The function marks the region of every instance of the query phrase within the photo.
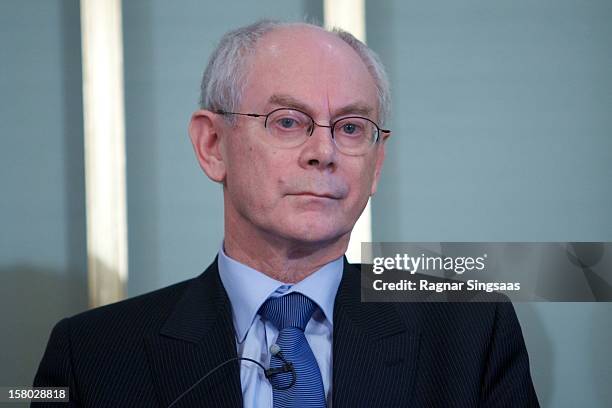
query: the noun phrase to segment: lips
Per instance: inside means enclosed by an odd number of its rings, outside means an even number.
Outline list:
[[[322,179],[301,177],[299,178],[282,180],[283,193],[288,196],[300,196],[306,198],[311,197],[338,200],[347,197],[349,190],[348,184],[338,179]]]
[[[306,191],[304,192],[300,192],[289,194],[292,195],[299,196],[324,198],[333,199],[337,199],[341,198],[339,195],[331,193],[317,192],[312,192]]]

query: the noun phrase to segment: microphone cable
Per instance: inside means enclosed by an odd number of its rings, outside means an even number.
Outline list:
[[[224,366],[232,362],[242,360],[254,363],[262,369],[266,378],[270,383],[273,389],[282,390],[287,390],[294,386],[297,379],[297,376],[292,362],[286,360],[282,354],[280,346],[276,344],[272,344],[269,349],[271,354],[279,358],[284,364],[280,367],[267,369],[259,362],[253,359],[245,357],[235,357],[227,360],[219,364],[208,372],[197,381],[168,405],[168,408],[172,407],[188,394],[203,381],[215,372]],[[277,374],[285,373],[290,371],[292,375],[292,379],[289,385],[281,387],[273,385],[270,379]]]

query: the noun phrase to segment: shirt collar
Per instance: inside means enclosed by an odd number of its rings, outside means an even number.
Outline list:
[[[308,297],[318,305],[327,320],[333,325],[333,310],[336,293],[342,277],[343,263],[343,256],[325,265],[301,281],[293,285],[284,283],[274,279],[229,257],[225,253],[222,245],[219,251],[218,262],[218,267],[221,280],[231,303],[234,326],[239,343],[244,340],[261,305],[271,296],[279,296],[293,292],[298,292]]]

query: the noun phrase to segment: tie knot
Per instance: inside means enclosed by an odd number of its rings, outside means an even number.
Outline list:
[[[266,300],[260,308],[258,313],[266,320],[270,321],[279,331],[289,327],[296,327],[303,331],[315,310],[317,309],[317,305],[310,299],[300,293],[293,292],[287,295]]]

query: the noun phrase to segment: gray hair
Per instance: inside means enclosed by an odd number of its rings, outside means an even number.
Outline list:
[[[319,26],[307,23],[290,23],[268,20],[262,20],[250,25],[238,28],[225,34],[211,56],[203,76],[201,84],[200,105],[201,109],[235,111],[239,108],[245,84],[249,58],[253,55],[258,41],[266,34],[278,28],[284,27],[307,26],[323,29]],[[359,56],[374,79],[378,94],[378,104],[379,120],[381,127],[389,114],[391,101],[389,83],[385,69],[376,53],[348,32],[335,27],[330,33],[334,34],[352,48]],[[234,118],[230,115],[227,119],[232,123]]]

